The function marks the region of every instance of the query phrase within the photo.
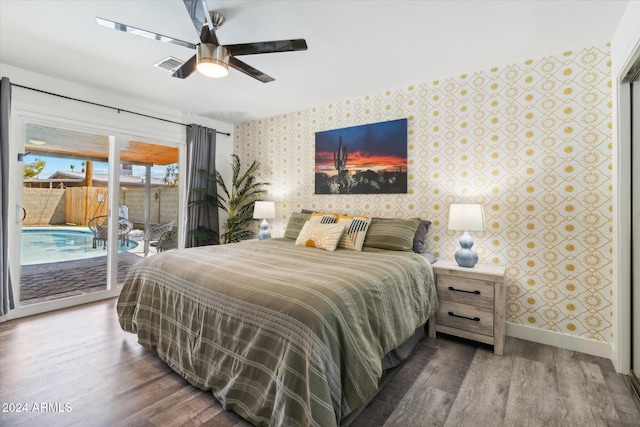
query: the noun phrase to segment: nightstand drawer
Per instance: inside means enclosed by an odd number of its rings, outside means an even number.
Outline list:
[[[494,336],[494,323],[493,306],[488,308],[474,306],[441,300],[439,309],[437,313],[436,324],[442,325],[490,336]]]
[[[437,287],[437,294],[440,301],[447,301],[487,308],[493,311],[494,303],[494,289],[495,287],[493,282],[446,275],[437,275],[436,285]]]

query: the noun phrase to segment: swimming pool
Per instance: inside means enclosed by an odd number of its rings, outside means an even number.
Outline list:
[[[75,260],[105,256],[107,251],[100,245],[96,249],[92,249],[93,235],[91,231],[67,229],[39,228],[37,229],[22,229],[22,256],[21,265],[27,265],[40,264]],[[130,240],[128,247],[119,245],[118,252],[125,252],[134,249],[139,243]]]

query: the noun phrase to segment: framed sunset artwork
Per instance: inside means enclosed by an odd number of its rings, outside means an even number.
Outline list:
[[[407,193],[407,118],[320,132],[315,134],[315,194],[376,194]]]

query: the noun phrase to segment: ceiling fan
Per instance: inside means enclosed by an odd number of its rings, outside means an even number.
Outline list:
[[[236,58],[236,56],[306,50],[307,46],[305,39],[280,40],[228,45],[220,45],[215,32],[224,24],[224,17],[216,11],[209,12],[205,0],[182,0],[197,32],[200,36],[200,43],[196,44],[151,32],[124,24],[96,17],[98,24],[109,28],[192,49],[196,51],[195,55],[173,72],[172,76],[183,79],[187,77],[197,70],[210,77],[225,77],[228,73],[228,66],[233,68],[264,83],[275,80],[271,77],[243,62]]]

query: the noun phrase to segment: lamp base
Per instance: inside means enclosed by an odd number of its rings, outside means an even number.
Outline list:
[[[270,239],[271,235],[270,231],[268,229],[268,224],[266,220],[267,219],[263,219],[260,226],[260,230],[258,233],[258,239],[261,240]]]
[[[460,238],[459,242],[461,249],[457,250],[454,255],[455,259],[459,266],[463,267],[472,268],[477,264],[478,260],[478,255],[474,251],[470,249],[473,246],[474,242],[468,232],[465,232],[463,236]]]
[[[474,267],[477,263],[478,259],[478,255],[470,249],[460,249],[454,254],[455,259],[459,266],[464,267],[470,268]]]

